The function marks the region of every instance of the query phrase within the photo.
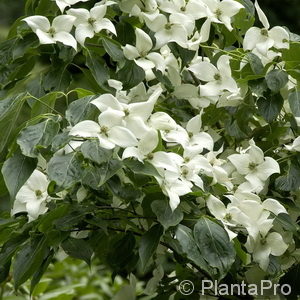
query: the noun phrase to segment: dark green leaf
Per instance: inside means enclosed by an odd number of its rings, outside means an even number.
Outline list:
[[[25,128],[21,132],[17,140],[23,154],[30,157],[37,157],[39,153],[37,148],[46,148],[52,144],[52,141],[58,132],[60,127],[59,123],[55,120],[49,119],[45,121]]]
[[[91,259],[93,252],[92,248],[90,246],[85,240],[81,239],[77,239],[70,237],[68,239],[63,242],[61,246],[62,246],[63,250],[70,256],[79,259],[83,260],[89,265],[90,265]]]
[[[113,154],[111,150],[108,150],[101,147],[100,146],[99,140],[95,140],[89,140],[83,143],[80,148],[82,153],[85,158],[89,159],[94,162],[100,164],[107,162],[111,159],[112,155]]]
[[[259,113],[263,116],[266,121],[270,122],[274,121],[279,114],[282,108],[284,101],[284,100],[280,94],[279,93],[274,95],[270,95],[266,98],[267,99],[263,98],[258,99],[257,104]]]
[[[142,163],[136,160],[129,159],[125,159],[127,160],[124,160],[124,165],[133,172],[137,174],[139,174],[151,176],[159,176],[158,172],[157,171],[150,163],[146,162]]]
[[[259,57],[253,53],[249,52],[251,53],[247,53],[246,57],[250,64],[252,70],[254,74],[262,74],[264,69],[264,67]]]
[[[71,103],[66,111],[66,117],[69,122],[73,126],[81,121],[86,120],[93,120],[98,114],[99,116],[99,111],[94,105],[90,104],[91,101],[95,99],[95,97],[93,96],[89,96],[82,98],[75,101]]]
[[[133,61],[127,60],[123,68],[119,70],[117,74],[118,78],[123,84],[124,89],[130,89],[136,86],[145,79],[145,71],[140,67]]]
[[[24,156],[21,154],[16,154],[10,158],[3,164],[2,171],[5,183],[9,192],[11,199],[14,200],[16,195],[20,189],[22,187],[33,172],[37,165],[37,160],[35,159]]]
[[[65,188],[70,188],[80,180],[83,170],[82,164],[76,152],[65,155],[59,155],[53,156],[49,162],[48,167],[48,173],[49,179],[55,181],[58,186]]]
[[[191,229],[185,226],[180,224],[177,228],[176,233],[176,238],[178,241],[183,252],[189,260],[190,260],[198,266],[203,270],[209,273],[211,273],[210,271],[210,267],[209,266],[205,260],[201,252],[201,249],[198,248]]]
[[[300,117],[300,93],[299,91],[295,91],[290,93],[289,94],[288,99],[290,107],[292,112],[295,117]]]
[[[52,92],[54,93],[49,93],[42,97],[38,100],[35,100],[31,110],[31,117],[34,117],[39,115],[48,113],[52,113],[57,99],[59,97],[59,93],[57,92]]]
[[[124,59],[124,55],[122,50],[119,44],[115,41],[107,37],[103,37],[102,40],[103,45],[106,51],[114,61],[120,61]]]
[[[181,222],[183,218],[183,214],[178,206],[173,212],[171,209],[168,202],[164,200],[156,200],[151,203],[151,207],[153,211],[157,217],[158,221],[162,224],[165,229],[165,230],[172,226],[176,226],[177,225]]]
[[[1,153],[9,140],[12,136],[11,135],[12,131],[15,126],[22,107],[26,99],[26,95],[23,93],[0,101],[0,130],[1,134],[0,145],[0,153]]]
[[[160,239],[163,234],[163,227],[158,224],[153,226],[141,237],[139,251],[139,256],[141,260],[143,270],[145,268],[148,262],[157,249]]]
[[[290,164],[289,170],[287,174],[279,177],[276,179],[275,184],[276,188],[283,191],[295,191],[299,189],[300,185],[300,167],[298,163],[294,160],[292,160]]]
[[[266,77],[267,86],[268,84],[269,89],[276,93],[280,91],[280,89],[284,87],[287,84],[288,80],[288,74],[283,70],[276,69],[267,73]]]
[[[227,233],[221,226],[210,220],[208,218],[202,217],[196,224],[194,227],[194,236],[196,243],[202,254],[204,258],[209,264],[210,266],[218,269],[220,273],[219,278],[223,278],[227,273],[235,260],[235,256],[236,254],[233,245],[230,241]]]
[[[49,250],[46,246],[45,239],[43,238],[37,238],[33,241],[27,243],[17,254],[13,266],[13,273],[14,285],[16,289],[23,283],[39,269],[46,255],[48,254]]]
[[[71,75],[66,66],[62,65],[64,66],[56,66],[58,67],[53,66],[51,70],[45,74],[42,80],[42,86],[44,90],[48,92],[59,91],[65,91],[69,87],[71,80]]]

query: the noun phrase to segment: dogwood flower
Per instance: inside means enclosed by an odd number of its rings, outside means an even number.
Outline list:
[[[261,54],[266,57],[269,49],[272,47],[279,49],[289,48],[289,35],[287,31],[283,28],[279,26],[276,26],[269,30],[270,26],[267,18],[259,6],[257,0],[255,2],[255,6],[259,19],[265,28],[252,27],[247,31],[244,38],[243,45],[244,50],[252,50],[256,49]]]
[[[86,2],[90,0],[52,0],[55,1],[57,5],[61,11],[63,14],[63,12],[65,8],[73,5],[79,2]]]
[[[194,0],[184,1],[186,0],[176,0],[172,1],[158,0],[159,8],[160,10],[171,14],[178,13],[184,14],[188,16],[194,18],[192,19],[197,20],[199,19],[207,16],[206,8],[202,1]]]
[[[147,27],[155,33],[156,43],[156,49],[158,49],[170,42],[177,42],[180,46],[184,47],[187,42],[187,37],[192,34],[195,26],[194,20],[183,14],[178,13],[172,14],[168,18],[162,14],[147,14],[145,13],[143,14]]]
[[[133,133],[128,129],[122,126],[122,120],[126,113],[119,111],[113,110],[109,108],[105,111],[99,115],[98,123],[88,120],[83,121],[76,124],[70,131],[69,135],[89,138],[90,137],[94,137],[99,139],[100,146],[106,149],[113,149],[116,145],[124,148],[138,145],[137,144],[137,140]]]
[[[30,222],[38,218],[38,216],[45,213],[49,209],[46,207],[48,196],[47,190],[49,182],[47,178],[43,173],[38,170],[35,170],[26,182],[17,193],[15,201],[12,210],[11,214],[14,215],[21,212],[27,212],[29,221]]]
[[[150,129],[140,140],[138,143],[137,147],[129,147],[125,149],[122,155],[122,159],[133,157],[137,158],[139,161],[143,162],[146,158],[150,157],[151,152],[156,148],[159,141],[157,131],[153,129]]]
[[[62,15],[58,16],[53,19],[52,26],[49,21],[46,17],[37,15],[35,16],[31,16],[23,19],[38,37],[41,44],[54,44],[59,41],[65,45],[70,46],[77,50],[77,43],[73,36],[70,33],[71,30],[75,21],[75,17],[66,15]]]
[[[286,148],[290,151],[295,151],[300,152],[300,136],[298,137],[293,141],[292,145],[285,145]]]
[[[216,68],[211,62],[203,61],[197,62],[191,65],[188,69],[194,73],[196,77],[202,81],[207,82],[207,83],[199,86],[200,92],[200,96],[208,97],[212,97],[221,95],[225,91],[229,91],[233,93],[238,93],[239,90],[235,81],[232,77],[231,73],[230,62],[230,57],[226,55],[222,55],[218,60]]]
[[[69,9],[67,12],[68,15],[75,17],[74,25],[76,26],[75,35],[77,41],[83,46],[86,38],[88,37],[90,38],[94,37],[95,33],[99,33],[102,30],[107,30],[116,35],[116,31],[114,26],[112,22],[108,19],[104,18],[107,9],[107,5],[96,5],[89,11],[86,9],[81,8],[77,9]]]
[[[264,270],[267,270],[269,263],[269,257],[271,253],[274,256],[280,256],[284,254],[288,247],[288,246],[284,241],[282,237],[278,232],[272,232],[267,235],[261,235],[254,239],[250,236],[249,236],[245,245],[246,248],[249,253],[253,253],[253,257],[254,261],[258,262],[260,267]]]
[[[269,157],[264,157],[263,151],[258,147],[255,144],[253,140],[250,141],[250,146],[245,153],[239,154],[234,154],[229,156],[228,159],[235,167],[238,173],[244,176],[245,178],[250,184],[254,190],[258,191],[258,192],[262,190],[264,183],[272,174],[281,172],[278,164],[273,158]]]
[[[231,18],[238,13],[240,9],[244,8],[244,6],[238,2],[233,0],[222,0],[224,1],[216,0],[200,0],[206,5],[206,10],[207,20],[204,22],[200,31],[201,41],[205,42],[208,40],[210,32],[211,22],[215,23],[224,24],[229,31],[233,30],[231,23]]]

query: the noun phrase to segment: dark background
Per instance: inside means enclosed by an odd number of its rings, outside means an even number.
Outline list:
[[[279,25],[283,25],[288,27],[291,31],[295,33],[300,34],[300,0],[259,0],[259,3],[269,19],[271,26]],[[0,0],[0,27],[9,27],[18,17],[22,16],[23,12],[24,0]]]

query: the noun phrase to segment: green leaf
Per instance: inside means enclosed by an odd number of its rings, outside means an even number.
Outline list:
[[[274,121],[279,114],[283,106],[284,100],[280,94],[279,93],[274,95],[270,95],[266,98],[267,99],[263,98],[258,99],[257,104],[259,113],[263,116],[266,121],[270,122]]]
[[[96,96],[88,96],[83,98],[82,98],[75,101],[71,103],[66,111],[66,118],[69,122],[73,126],[81,121],[86,120],[92,120],[96,118],[99,114],[99,110],[93,105],[89,103],[96,98],[94,97]]]
[[[59,66],[55,66],[53,65],[51,69],[48,72],[47,71],[43,77],[42,82],[42,86],[44,90],[48,92],[59,91],[63,91],[67,90],[71,82],[71,75],[69,71],[67,70],[67,66],[65,65]]]
[[[292,112],[295,117],[300,117],[300,92],[298,91],[294,91],[290,93],[289,94],[288,99],[290,107]]]
[[[176,238],[179,243],[181,248],[183,252],[189,260],[190,260],[203,270],[207,272],[212,275],[213,275],[211,271],[209,266],[205,260],[201,252],[201,249],[198,248],[191,229],[185,226],[180,224],[178,226],[176,230]]]
[[[294,222],[293,221],[289,214],[284,213],[280,213],[275,217],[273,222],[281,225],[286,231],[291,232],[295,234],[298,234],[299,228],[299,226]]]
[[[101,147],[98,139],[96,140],[89,140],[83,143],[80,148],[82,153],[84,157],[98,164],[103,164],[101,163],[107,162],[111,159],[113,152],[110,150],[105,149]]]
[[[106,51],[109,55],[114,61],[120,61],[124,59],[124,55],[123,52],[119,43],[107,37],[103,37],[102,39],[102,43]]]
[[[158,172],[157,171],[150,163],[146,162],[142,163],[137,160],[129,159],[127,159],[123,161],[123,162],[126,167],[136,174],[138,174],[150,176],[159,176]]]
[[[121,69],[117,72],[118,80],[122,82],[125,90],[130,89],[136,86],[145,79],[145,71],[140,67],[133,61],[127,60],[123,68]]]
[[[82,176],[82,183],[91,187],[96,190],[100,188],[103,184],[113,176],[122,168],[122,164],[121,161],[117,160],[110,160],[109,162],[101,164],[100,166],[90,166],[86,168],[85,168],[84,172]]]
[[[40,148],[46,148],[51,145],[54,138],[57,134],[60,128],[59,123],[55,120],[49,119],[45,121],[25,128],[21,132],[17,140],[23,154],[29,157],[37,157],[39,153],[38,150]]]
[[[14,156],[5,161],[3,165],[2,170],[3,177],[11,198],[11,200],[14,200],[16,195],[20,189],[25,183],[35,169],[37,165],[37,160],[35,159],[24,156],[21,154],[15,154]]]
[[[258,75],[263,73],[264,67],[259,57],[253,53],[248,53],[247,52],[246,57],[249,62],[251,68],[254,74]]]
[[[282,176],[278,177],[275,182],[275,187],[280,190],[283,191],[295,191],[299,189],[300,185],[300,167],[296,160],[292,160],[290,164],[289,170],[287,174]]]
[[[93,251],[91,247],[85,240],[81,239],[74,239],[76,238],[69,237],[68,239],[64,241],[61,245],[64,251],[70,256],[79,259],[84,260],[89,266],[91,262],[91,257],[93,253]]]
[[[12,137],[11,135],[12,131],[16,125],[16,122],[19,116],[22,107],[26,99],[26,94],[23,93],[0,101],[0,130],[1,134],[0,145],[0,153],[3,151],[6,145]]]
[[[57,185],[61,187],[66,189],[71,187],[78,182],[79,182],[83,171],[82,163],[78,156],[76,152],[65,155],[59,155],[53,156],[49,162],[48,167],[48,176],[51,181],[55,181]]]
[[[140,241],[139,252],[139,256],[141,260],[143,270],[146,266],[148,262],[157,249],[160,239],[163,234],[163,227],[158,224],[153,226],[141,237]]]
[[[53,93],[49,93],[39,99],[40,100],[35,100],[31,110],[31,116],[32,118],[36,116],[48,113],[52,113],[57,99],[60,95],[58,92],[51,92]]]
[[[288,74],[283,70],[276,69],[267,73],[266,78],[265,76],[267,84],[270,90],[276,93],[280,91],[280,89],[284,87],[287,84],[288,80]]]
[[[86,64],[87,66],[91,72],[94,78],[100,87],[105,90],[109,90],[107,86],[106,85],[107,81],[109,78],[109,74],[104,61],[101,57],[90,51],[88,51],[86,58]]]
[[[151,207],[153,211],[157,217],[158,221],[162,224],[165,230],[172,226],[176,226],[177,225],[181,222],[183,218],[183,214],[179,207],[177,207],[173,212],[171,209],[167,201],[163,200],[156,200],[151,203]]]
[[[45,242],[45,238],[37,238],[33,241],[29,242],[17,253],[13,266],[13,273],[14,285],[16,289],[23,283],[31,276],[40,268],[43,261],[49,251],[47,247]]]
[[[193,230],[196,243],[202,254],[204,258],[209,264],[210,266],[218,269],[220,273],[219,278],[223,278],[227,273],[234,262],[236,254],[233,245],[230,241],[227,232],[219,225],[207,218],[203,217],[196,223]]]

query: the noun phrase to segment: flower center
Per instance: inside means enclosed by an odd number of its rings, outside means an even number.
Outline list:
[[[88,23],[91,25],[93,25],[96,21],[96,19],[91,17],[88,19]]]
[[[185,164],[186,163],[190,162],[190,158],[189,157],[185,157],[184,160]]]
[[[260,245],[265,245],[267,243],[266,238],[261,238],[260,243],[262,244]]]
[[[181,172],[182,176],[186,177],[188,175],[189,171],[187,167],[183,166],[181,169]]]
[[[225,220],[230,221],[232,220],[232,215],[229,213],[227,213],[224,218]]]
[[[253,163],[249,163],[249,167],[248,165],[249,170],[253,171],[256,170],[256,169],[258,165],[257,164],[252,162]]]
[[[168,23],[165,25],[165,29],[168,30],[170,30],[172,28],[172,24]]]
[[[215,12],[216,17],[219,18],[221,17],[222,13],[222,11],[218,8]]]
[[[218,81],[221,79],[221,75],[218,73],[217,72],[214,76],[214,78],[217,82]]]
[[[189,138],[192,138],[193,137],[193,133],[191,132],[188,133]]]
[[[53,27],[50,27],[50,29],[48,31],[49,34],[53,37],[56,31],[55,30]]]
[[[146,157],[148,158],[146,159],[152,160],[154,156],[152,153],[149,153]]]
[[[261,30],[261,35],[266,36],[268,36],[268,30],[264,28],[262,29]]]
[[[186,11],[186,6],[185,8],[184,6],[179,9],[184,12]]]
[[[107,137],[108,129],[109,131],[108,127],[104,126],[103,125],[100,129],[100,133],[106,135]]]
[[[129,116],[130,113],[128,109],[124,109],[125,116]]]
[[[37,198],[40,198],[42,195],[42,191],[40,190],[35,190],[35,194]]]

